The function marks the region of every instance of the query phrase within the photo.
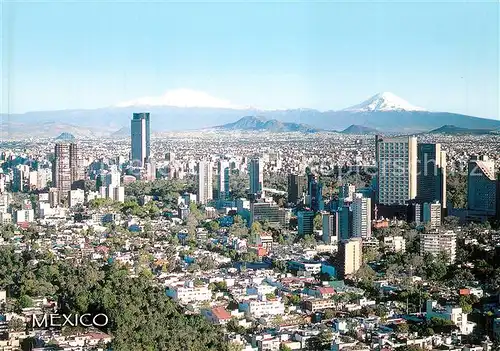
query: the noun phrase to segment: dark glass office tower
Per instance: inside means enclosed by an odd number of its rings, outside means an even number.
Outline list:
[[[441,202],[442,208],[446,208],[446,153],[441,150],[441,144],[428,144],[418,144],[417,149],[417,195],[416,200],[420,203],[433,203],[437,201]]]
[[[131,122],[131,161],[141,162],[140,166],[142,167],[149,160],[150,156],[150,113],[134,113]]]
[[[288,174],[288,203],[297,204],[302,198],[306,188],[306,177],[302,175],[292,174]]]

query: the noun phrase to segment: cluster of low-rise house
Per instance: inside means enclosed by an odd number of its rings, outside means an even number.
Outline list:
[[[444,347],[448,350],[490,350],[492,343],[486,340],[480,345],[467,345],[464,338],[472,333],[475,325],[453,300],[458,294],[472,294],[482,297],[483,293],[479,287],[469,287],[460,291],[440,291],[441,296],[450,296],[450,305],[441,307],[434,301],[424,302],[422,311],[409,313],[404,303],[395,298],[402,287],[396,278],[389,280],[382,278],[374,282],[385,302],[379,303],[366,297],[365,291],[349,284],[349,280],[336,280],[336,267],[322,254],[336,251],[328,245],[320,244],[307,248],[299,244],[279,244],[268,232],[257,236],[255,243],[232,235],[224,227],[212,234],[200,226],[196,232],[197,247],[189,247],[180,239],[175,245],[170,241],[176,224],[180,223],[177,218],[148,220],[96,211],[89,219],[81,221],[64,218],[46,218],[36,223],[40,230],[32,240],[25,240],[25,229],[19,227],[8,241],[1,240],[0,245],[12,244],[19,251],[27,249],[48,250],[57,258],[78,262],[88,259],[104,264],[113,261],[128,265],[133,275],[145,250],[151,257],[148,266],[165,290],[165,294],[184,307],[187,313],[202,314],[209,322],[228,328],[227,337],[242,346],[243,350],[277,350],[285,346],[293,350],[305,350],[309,339],[328,332],[332,338],[330,350],[394,350],[402,346],[415,345],[427,349]],[[97,330],[73,335],[62,335],[53,330],[39,329],[32,332],[11,332],[0,343],[4,350],[17,350],[23,338],[34,336],[42,343],[55,343],[63,350],[83,350],[90,346],[106,344],[112,337]],[[456,331],[427,336],[397,326],[422,323],[432,318],[450,320],[456,327]],[[233,262],[227,253],[230,249],[243,254],[257,247],[266,247],[259,262]],[[400,235],[383,240],[387,250],[404,252],[405,241]],[[208,258],[214,267],[192,270],[189,266]],[[121,228],[127,228],[131,233],[145,231],[147,226],[154,235],[121,235]],[[35,297],[37,308],[47,308],[47,297]],[[500,336],[500,322],[498,317],[493,324],[493,335]],[[273,269],[273,262],[284,261],[286,270]],[[425,286],[429,283],[418,277],[412,277],[413,283]],[[3,326],[15,316],[3,312]],[[116,237],[124,239],[117,247],[112,244]],[[21,318],[26,319],[34,311],[26,310]],[[321,281],[319,276],[330,276],[328,280]],[[480,245],[473,240],[467,239],[471,245]],[[384,314],[376,311],[383,306]],[[181,230],[177,237],[182,238],[184,234]]]

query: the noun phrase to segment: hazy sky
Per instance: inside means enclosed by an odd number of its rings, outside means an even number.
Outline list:
[[[81,2],[17,2],[2,0],[2,112],[19,112],[37,110],[102,107],[144,96],[158,96],[171,89],[185,88],[198,90],[239,105],[251,105],[266,108],[286,108],[305,107],[323,109],[340,109],[360,102],[377,92],[390,91],[416,105],[433,110],[457,112],[499,119],[499,25],[500,5],[499,1],[481,2],[311,2],[305,3],[289,2],[201,2],[191,3],[131,1]]]

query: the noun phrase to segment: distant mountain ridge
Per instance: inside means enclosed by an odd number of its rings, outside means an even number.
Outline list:
[[[118,138],[130,137],[131,134],[131,130],[130,126],[126,126],[128,127],[123,127],[116,131],[111,134],[111,137]]]
[[[500,129],[493,130],[489,129],[478,129],[466,128],[458,127],[454,125],[443,125],[442,127],[432,130],[427,133],[432,134],[437,134],[460,135],[479,135],[496,134],[500,134]]]
[[[57,141],[74,141],[76,139],[74,135],[70,133],[66,132],[62,132],[57,138],[54,139]]]
[[[240,123],[241,128],[272,131],[310,131],[325,130],[332,131],[349,129],[350,125],[357,125],[386,132],[409,133],[419,133],[437,129],[444,125],[452,125],[460,128],[496,130],[500,129],[500,121],[453,113],[425,111],[390,93],[380,93],[361,103],[343,110],[331,111],[321,111],[306,108],[282,110],[262,110],[242,107],[232,108],[230,104],[201,95],[181,94],[183,106],[162,106],[163,101],[169,103],[177,96],[171,94],[160,99],[140,99],[129,103],[152,103],[146,106],[122,104],[121,107],[111,107],[83,110],[37,111],[20,114],[0,115],[2,119],[1,129],[3,138],[57,137],[63,131],[69,132],[79,138],[94,137],[123,137],[129,130],[130,120],[134,112],[150,112],[152,132],[201,130],[215,127],[236,128],[233,124],[244,116],[257,116],[265,120],[250,122],[246,125]],[[196,107],[187,100],[193,96],[209,107]]]
[[[270,120],[260,116],[245,116],[234,122],[215,127],[216,129],[231,130],[256,131],[283,132],[295,132],[314,133],[320,130],[305,124],[292,123],[288,122],[282,122],[275,119],[270,119]]]
[[[364,126],[360,125],[357,125],[353,124],[347,128],[342,131],[341,132],[341,133],[346,134],[360,135],[371,134],[375,134],[380,133],[377,129]]]

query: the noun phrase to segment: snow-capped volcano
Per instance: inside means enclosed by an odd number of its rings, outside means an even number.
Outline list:
[[[347,108],[343,111],[360,112],[366,112],[389,111],[425,111],[425,108],[418,107],[413,105],[401,98],[392,93],[388,92],[384,92],[375,95],[359,104]]]
[[[187,89],[174,89],[166,92],[160,96],[155,96],[143,97],[136,99],[119,103],[114,106],[119,107],[144,106],[167,106],[182,107],[186,108],[193,107],[221,108],[234,109],[244,109],[245,107],[232,104],[230,101],[212,96],[204,92]]]

